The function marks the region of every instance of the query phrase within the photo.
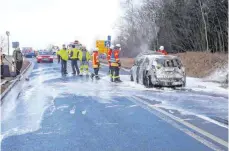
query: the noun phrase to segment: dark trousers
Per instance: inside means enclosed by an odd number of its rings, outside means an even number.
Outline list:
[[[109,65],[109,74],[111,77],[111,65]]]
[[[75,75],[76,72],[76,70],[78,75],[80,73],[77,62],[79,60],[75,59],[72,59],[71,62],[72,70]]]
[[[17,61],[16,64],[16,74],[19,75],[22,67],[23,62],[21,61]]]
[[[1,65],[1,78],[4,78],[3,74],[4,72],[4,67],[5,66]]]
[[[98,76],[99,68],[94,68],[94,73],[97,78]]]
[[[111,81],[114,82],[120,80],[119,73],[119,69],[120,71],[119,67],[111,66]]]
[[[63,60],[61,60],[61,73],[66,74],[67,72],[67,61]]]

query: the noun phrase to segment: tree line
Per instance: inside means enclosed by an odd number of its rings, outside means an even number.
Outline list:
[[[143,0],[137,3],[133,0],[126,0],[121,4],[125,14],[120,18],[119,22],[116,26],[120,32],[116,40],[122,44],[123,55],[132,57],[137,55],[140,52],[147,49],[153,50],[157,50],[160,45],[165,46],[166,50],[174,53],[188,51],[199,51],[228,53],[228,0]]]

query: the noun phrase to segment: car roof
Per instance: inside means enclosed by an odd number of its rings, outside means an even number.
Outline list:
[[[156,59],[170,59],[179,58],[177,56],[169,55],[157,54],[153,54],[155,55],[145,55],[139,56],[139,58],[143,58]]]

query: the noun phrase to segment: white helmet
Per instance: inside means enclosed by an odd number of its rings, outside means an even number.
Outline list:
[[[115,46],[120,48],[122,46],[119,44],[115,44],[117,45]]]
[[[114,45],[112,45],[111,44],[110,49],[114,49]]]
[[[94,48],[94,51],[98,51],[99,50],[96,46],[96,48]]]
[[[164,46],[160,46],[159,50],[160,48],[160,50],[164,50]]]

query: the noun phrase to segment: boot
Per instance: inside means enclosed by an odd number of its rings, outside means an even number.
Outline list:
[[[99,80],[101,78],[98,76],[96,76],[96,80]]]
[[[114,81],[117,82],[119,82],[117,83],[122,82],[120,79],[121,78],[118,78]]]

